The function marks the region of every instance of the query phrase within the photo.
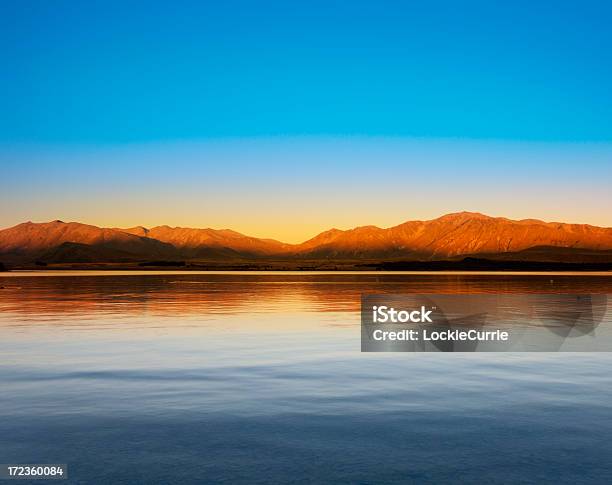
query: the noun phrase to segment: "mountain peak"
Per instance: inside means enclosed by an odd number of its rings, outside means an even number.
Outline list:
[[[443,221],[448,220],[467,220],[471,219],[486,220],[494,219],[496,218],[477,212],[462,211],[460,212],[450,213],[433,220]]]

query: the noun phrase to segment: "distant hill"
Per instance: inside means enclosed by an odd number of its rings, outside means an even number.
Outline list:
[[[155,239],[172,245],[181,251],[184,257],[189,259],[203,257],[232,257],[267,256],[286,252],[291,249],[291,245],[270,239],[261,239],[247,236],[228,229],[218,230],[208,228],[204,229],[175,227],[165,225],[147,229],[140,226],[133,228],[119,230],[136,235]]]
[[[332,230],[294,248],[297,254],[322,258],[392,258],[433,259],[446,258],[461,255],[470,255],[486,253],[495,254],[521,251],[533,247],[540,246],[587,249],[592,250],[612,250],[612,229],[578,224],[548,223],[536,220],[527,220],[515,221],[504,218],[495,218],[476,213],[463,212],[448,215],[429,221],[411,221],[386,229],[370,226],[360,227],[346,231]]]
[[[443,216],[430,221],[411,221],[386,229],[373,226],[364,226],[348,230],[330,229],[301,244],[287,244],[275,240],[250,237],[231,230],[202,229],[160,226],[149,229],[140,226],[127,229],[98,227],[74,222],[25,223],[0,231],[0,261],[14,264],[38,262],[48,263],[178,261],[280,260],[369,261],[419,261],[456,260],[465,257],[504,261],[523,261],[597,263],[612,261],[612,229],[580,224],[550,223],[532,219],[516,221],[504,218],[496,218],[477,213],[462,212]]]
[[[102,258],[107,261],[148,258],[167,258],[176,256],[176,247],[154,239],[134,235],[121,231],[72,222],[67,223],[58,220],[46,223],[36,223],[28,222],[0,231],[0,261],[29,261],[47,258],[51,262],[80,262],[84,258],[88,260]]]

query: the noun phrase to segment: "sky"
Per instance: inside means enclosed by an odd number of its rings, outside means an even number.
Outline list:
[[[534,218],[612,226],[612,5],[608,2],[398,2],[385,1],[235,2],[128,2],[27,1],[0,3],[0,162],[3,184],[0,194],[0,228],[26,221],[71,220],[105,226],[160,225],[225,228],[296,243],[332,227],[345,228],[371,224],[386,227],[411,219],[428,219],[464,209],[512,218]]]

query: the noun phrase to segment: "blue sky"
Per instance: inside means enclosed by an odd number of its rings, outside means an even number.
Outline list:
[[[0,161],[8,184],[0,194],[0,228],[26,220],[73,219],[100,225],[170,224],[223,227],[295,241],[332,226],[345,227],[360,224],[389,225],[457,210],[473,210],[511,217],[535,217],[612,226],[612,38],[612,4],[608,2],[393,2],[389,1],[301,2],[129,2],[25,1],[0,4],[0,104]],[[433,198],[424,179],[439,192]],[[405,189],[420,180],[421,189]],[[385,183],[371,184],[379,176]]]
[[[229,136],[294,135],[362,135],[489,138],[518,140],[577,141],[612,141],[612,28],[611,2],[488,2],[317,1],[311,2],[229,2],[120,2],[40,1],[2,2],[0,37],[3,71],[0,86],[4,105],[0,137],[7,142],[107,143]]]

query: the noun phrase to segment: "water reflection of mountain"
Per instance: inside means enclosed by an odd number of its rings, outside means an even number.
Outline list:
[[[0,311],[35,317],[47,316],[52,319],[84,316],[115,315],[200,315],[223,313],[256,314],[272,307],[286,313],[310,311],[315,312],[345,311],[359,312],[361,294],[376,293],[561,293],[612,293],[612,277],[603,275],[421,274],[250,274],[150,274],[67,276],[14,276],[2,279],[0,294]]]

